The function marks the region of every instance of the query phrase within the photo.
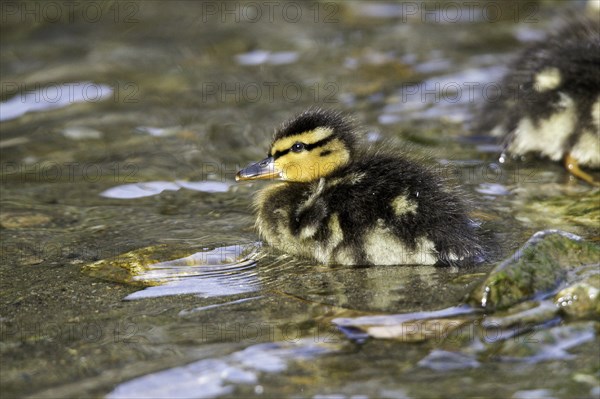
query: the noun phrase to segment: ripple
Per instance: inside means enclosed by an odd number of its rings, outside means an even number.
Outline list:
[[[227,192],[232,183],[226,182],[206,181],[190,182],[178,180],[173,182],[167,181],[159,181],[143,182],[121,185],[110,188],[100,193],[100,196],[115,199],[133,199],[147,197],[157,195],[165,191],[177,191],[182,188],[196,191],[212,193],[223,192]]]
[[[300,339],[290,342],[264,343],[253,345],[224,357],[199,360],[190,364],[146,375],[118,385],[107,397],[112,399],[121,398],[158,398],[193,397],[212,398],[233,393],[235,389],[234,384],[245,385],[256,384],[261,373],[279,373],[286,370],[291,361],[310,358],[336,351],[335,346],[315,342],[311,339]]]
[[[256,266],[258,253],[260,245],[256,243],[249,246],[229,246],[217,248],[209,251],[201,251],[187,257],[149,265],[147,270],[132,278],[137,281],[154,282],[160,282],[165,284],[149,287],[143,290],[134,292],[123,299],[132,300],[187,294],[195,294],[206,297],[228,296],[258,291],[261,286],[254,270]]]
[[[380,325],[384,326],[395,325],[408,321],[421,320],[472,314],[477,313],[477,311],[471,307],[466,305],[462,305],[435,311],[431,311],[417,312],[401,314],[383,315],[365,316],[353,318],[337,318],[331,321],[336,325],[344,327],[351,327],[365,325]]]
[[[169,137],[175,135],[183,130],[182,126],[163,127],[143,126],[138,126],[135,131],[147,134],[153,137]]]
[[[181,310],[178,315],[181,317],[186,317],[203,311],[220,307],[225,306],[238,304],[248,302],[257,299],[263,298],[263,296],[254,296],[256,297],[243,298],[238,300],[230,301],[223,303],[209,305],[198,307],[192,309],[186,310]]]
[[[511,193],[504,185],[495,183],[481,183],[475,190],[480,193],[495,196],[505,196],[511,194]]]
[[[433,76],[421,82],[405,83],[392,95],[392,101],[384,107],[383,112],[379,117],[379,123],[387,125],[413,120],[424,120],[441,119],[458,123],[469,121],[472,116],[470,106],[481,102],[496,94],[497,88],[495,82],[505,73],[505,68],[493,65],[477,68],[471,68],[452,74]],[[445,60],[440,59],[421,64],[414,67],[418,72],[430,74],[449,68]]]
[[[373,3],[364,3],[366,4],[359,3],[357,6],[357,13],[364,16],[374,18],[395,18],[404,16],[406,11],[402,4]]]
[[[480,366],[480,364],[476,359],[474,355],[435,349],[431,351],[431,353],[417,363],[419,366],[431,369],[435,371],[445,371],[470,368],[475,368]]]
[[[277,65],[290,64],[296,62],[300,55],[296,52],[291,51],[283,52],[273,52],[262,50],[255,50],[250,52],[239,54],[235,56],[237,62],[241,65],[257,65],[266,64]]]
[[[75,103],[94,103],[106,99],[112,95],[113,89],[106,85],[89,82],[72,82],[70,83],[58,84],[40,87],[35,90],[28,90],[14,96],[6,101],[0,103],[0,121],[5,121],[15,119],[29,112],[37,112],[63,108]]]

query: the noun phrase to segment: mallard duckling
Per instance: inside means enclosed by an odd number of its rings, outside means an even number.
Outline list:
[[[598,22],[587,20],[576,20],[543,41],[525,49],[512,66],[502,83],[499,101],[489,102],[483,110],[477,131],[490,132],[505,137],[505,152],[499,160],[504,163],[506,153],[518,157],[532,152],[555,161],[563,161],[569,172],[590,183],[597,184],[591,175],[580,169],[579,165],[591,168],[600,168],[600,34]]]
[[[282,251],[328,264],[364,265],[419,264],[457,264],[480,257],[483,253],[475,233],[476,225],[467,215],[467,207],[460,194],[444,185],[443,179],[426,167],[421,166],[389,149],[363,146],[353,121],[337,112],[318,109],[311,109],[282,125],[276,132],[267,158],[239,171],[235,180],[278,179],[284,181],[261,190],[256,200],[258,231],[265,241]]]

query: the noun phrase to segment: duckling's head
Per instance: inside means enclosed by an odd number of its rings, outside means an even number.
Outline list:
[[[357,138],[352,121],[338,112],[315,108],[307,110],[281,126],[276,132],[267,158],[259,162],[252,164],[238,172],[235,180],[277,179],[294,182],[310,182],[327,176],[350,163],[356,153]]]

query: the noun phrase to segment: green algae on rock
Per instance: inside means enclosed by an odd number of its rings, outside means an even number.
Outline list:
[[[182,245],[174,245],[160,244],[137,249],[105,259],[100,260],[83,266],[82,270],[86,273],[94,277],[106,280],[138,286],[149,286],[160,285],[160,281],[152,281],[136,279],[149,269],[151,265],[164,261],[166,259],[175,259],[190,255],[190,248]]]
[[[255,243],[245,245],[238,245],[219,247],[212,249],[195,247],[183,244],[161,244],[138,249],[106,259],[101,260],[85,265],[82,270],[97,278],[144,287],[161,285],[170,281],[199,275],[212,270],[206,269],[211,266],[218,266],[222,268],[242,266],[255,263],[254,258],[260,246]]]
[[[566,317],[571,321],[578,320],[594,319],[600,316],[600,271],[599,267],[600,249],[596,244],[588,242],[573,234],[557,230],[545,230],[535,234],[513,255],[498,265],[478,288],[471,292],[468,298],[469,306],[465,305],[431,312],[337,318],[332,321],[346,332],[358,331],[375,339],[393,339],[405,342],[415,342],[442,340],[446,349],[463,350],[471,345],[474,337],[480,337],[482,343],[489,344],[512,337],[526,337],[532,330],[545,329],[551,321]],[[494,315],[482,315],[482,307],[486,313],[492,311]]]
[[[537,224],[542,226],[550,224],[558,228],[569,226],[570,228],[581,226],[591,228],[596,228],[600,223],[600,190],[580,191],[571,192],[563,188],[558,188],[548,187],[546,191],[543,187],[542,192],[558,192],[558,195],[547,197],[541,197],[539,193],[534,196],[531,192],[529,198],[527,194],[523,200],[522,210],[518,211],[518,218],[524,218]]]
[[[41,226],[46,225],[52,221],[52,217],[45,214],[39,213],[25,213],[7,212],[3,212],[0,216],[0,228],[13,229],[24,229],[28,228]]]
[[[563,314],[570,318],[578,319],[595,318],[600,317],[600,263],[589,265],[583,267],[577,271],[577,275],[580,280],[564,288],[554,296],[554,302]]]
[[[580,237],[567,232],[556,230],[545,230],[536,233],[514,254],[497,266],[479,288],[472,292],[469,297],[469,303],[488,309],[506,309],[515,304],[537,296],[549,295],[563,283],[567,280],[568,272],[584,265],[597,263],[600,258],[600,248],[595,244],[585,241]]]

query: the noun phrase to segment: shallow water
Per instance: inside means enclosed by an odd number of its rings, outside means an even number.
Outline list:
[[[159,384],[163,396],[203,396],[386,397],[586,397],[600,394],[598,324],[562,321],[513,340],[499,342],[497,354],[458,353],[441,345],[442,336],[419,343],[371,339],[341,324],[340,319],[411,313],[412,319],[459,315],[464,298],[494,266],[494,262],[467,269],[424,267],[328,267],[294,259],[258,245],[250,203],[261,184],[235,184],[234,176],[239,167],[264,156],[274,127],[294,113],[316,103],[356,113],[371,140],[391,140],[459,182],[478,207],[474,215],[492,233],[496,260],[514,251],[538,229],[559,228],[596,241],[600,235],[600,192],[570,178],[559,165],[532,160],[498,164],[499,144],[484,137],[466,136],[477,104],[493,99],[494,86],[517,50],[555,26],[567,6],[549,2],[491,3],[487,6],[458,3],[294,2],[252,3],[248,2],[103,2],[101,7],[77,5],[71,12],[58,2],[55,10],[43,2],[3,3],[0,58],[2,88],[0,114],[1,214],[0,316],[3,396],[62,397],[156,395],[152,384]],[[91,272],[87,265],[150,247],[153,267],[136,280],[112,269]]]

